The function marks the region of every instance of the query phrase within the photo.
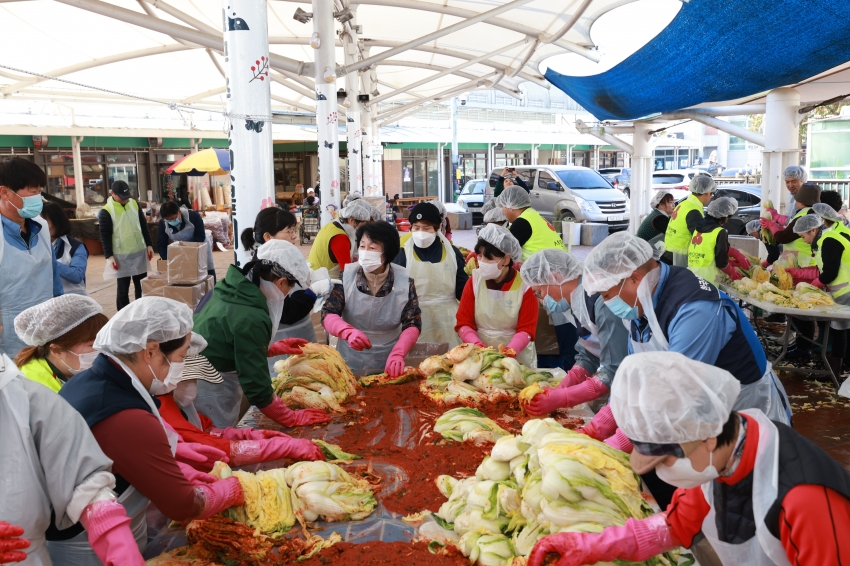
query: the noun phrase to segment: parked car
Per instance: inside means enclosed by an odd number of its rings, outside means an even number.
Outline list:
[[[584,167],[561,165],[517,165],[516,170],[518,175],[529,184],[532,207],[550,222],[559,221],[588,221],[608,224],[610,232],[627,229],[629,224],[629,202],[620,191],[616,190],[608,180],[594,170]],[[489,180],[490,186],[494,187],[496,183],[494,175],[500,173],[501,169],[494,169]]]
[[[463,207],[466,212],[472,212],[472,217],[473,225],[479,225],[483,223],[483,215],[480,210],[484,203],[485,190],[487,183],[487,179],[474,179],[468,181],[464,186],[456,203]]]
[[[712,200],[722,197],[729,197],[735,199],[738,204],[738,209],[735,215],[729,220],[725,226],[729,233],[733,235],[746,235],[745,227],[747,222],[760,218],[760,207],[762,191],[760,185],[740,184],[734,184],[732,185],[719,185]]]
[[[720,175],[720,177],[745,177],[749,175],[756,175],[756,168],[752,167],[736,167],[725,169]]]
[[[678,201],[688,196],[690,189],[690,182],[693,177],[702,171],[695,169],[682,169],[680,170],[659,170],[653,173],[651,188],[653,190],[658,190],[662,189],[667,190],[673,195],[675,200]]]
[[[608,179],[616,189],[620,190],[628,198],[630,198],[630,190],[631,172],[630,168],[604,168],[597,171]]]

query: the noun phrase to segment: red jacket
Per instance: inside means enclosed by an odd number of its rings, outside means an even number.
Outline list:
[[[523,295],[516,328],[515,332],[525,331],[531,336],[531,341],[535,340],[539,310],[539,303],[530,287]],[[473,286],[473,278],[469,277],[464,287],[456,316],[455,332],[464,326],[468,326],[477,331],[477,325],[475,321],[475,296]],[[517,275],[514,269],[508,276],[503,284],[499,286],[492,281],[487,282],[488,288],[506,291],[510,289]]]
[[[216,448],[226,453],[229,459],[231,456],[231,441],[211,435],[205,432],[214,426],[211,420],[203,415],[199,414],[204,431],[200,430],[184,417],[179,407],[170,394],[157,397],[161,404],[159,411],[161,416],[176,432],[182,436],[185,442],[193,442]]]

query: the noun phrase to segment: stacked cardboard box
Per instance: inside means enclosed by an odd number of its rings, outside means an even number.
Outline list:
[[[161,296],[179,301],[194,309],[206,293],[213,289],[213,277],[207,273],[207,260],[208,256],[207,243],[175,242],[168,246],[168,260],[157,260],[157,272],[148,274],[146,278],[142,280],[142,288],[143,296]]]

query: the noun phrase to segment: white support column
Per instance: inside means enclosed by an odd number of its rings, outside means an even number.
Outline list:
[[[77,219],[83,218],[89,207],[85,202],[85,191],[81,157],[80,144],[84,138],[81,136],[72,136],[72,150],[74,174],[76,202]]]
[[[634,235],[641,224],[641,216],[648,213],[649,209],[652,168],[652,146],[649,132],[652,125],[641,122],[635,122],[632,145],[633,149],[631,168],[632,172],[630,202],[630,222],[629,231]]]
[[[355,71],[345,76],[345,86],[346,94],[350,104],[346,113],[346,124],[348,161],[348,186],[350,192],[357,191],[364,195],[361,154],[361,141],[362,137],[361,122],[361,107],[358,97],[360,93],[360,79],[359,72]],[[350,22],[351,26],[344,38],[345,63],[350,64],[356,60],[358,52],[358,38],[355,30],[356,22],[356,5],[351,5],[350,9],[355,16]]]
[[[236,265],[241,266],[251,260],[251,252],[242,248],[238,236],[245,228],[253,226],[256,217],[261,209],[274,205],[274,192],[272,141],[272,125],[269,70],[267,3],[246,0],[222,0],[223,13],[227,108],[230,118],[229,142],[231,159],[232,218],[236,243],[234,247]]]
[[[334,4],[333,0],[312,0],[314,37],[318,36],[319,45],[314,47],[314,75],[317,99],[316,106],[316,117],[318,137],[318,153],[321,196],[323,206],[321,220],[323,226],[332,221],[333,217],[327,205],[335,206],[331,210],[340,210],[338,117],[337,110],[335,45]]]
[[[383,154],[381,149],[380,152],[376,151],[372,151],[372,163],[375,182],[372,191],[372,196],[380,196],[384,194],[383,179]],[[381,146],[380,125],[377,123],[373,122],[372,127],[373,127],[372,140],[373,145],[376,150]]]
[[[378,112],[378,105],[367,105],[361,107],[361,128],[362,132],[361,149],[362,176],[363,178],[364,194],[372,194],[373,188],[375,184],[374,169],[372,166],[372,157],[371,146],[372,142],[373,120]],[[371,95],[375,87],[371,79],[371,70],[367,69],[360,76],[362,87],[361,92]],[[362,48],[362,53],[364,57],[368,57],[370,49],[367,45]]]
[[[799,116],[800,96],[798,90],[791,88],[779,88],[768,93],[764,121],[765,137],[762,171],[762,190],[765,197],[771,199],[781,214],[789,214],[794,212],[786,210],[788,194],[784,184],[784,170],[787,166],[799,164]]]

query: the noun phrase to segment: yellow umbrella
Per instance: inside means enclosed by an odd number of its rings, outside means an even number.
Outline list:
[[[176,162],[165,171],[169,174],[174,173],[185,173],[191,176],[201,176],[206,174],[215,175],[226,175],[230,170],[230,158],[228,150],[215,148],[210,148],[191,154]]]

